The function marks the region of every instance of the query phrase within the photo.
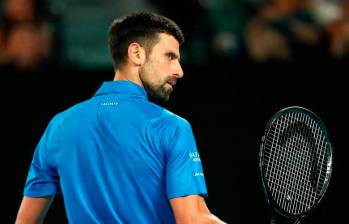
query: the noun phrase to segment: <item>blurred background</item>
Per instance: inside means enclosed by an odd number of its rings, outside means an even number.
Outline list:
[[[269,212],[262,189],[258,167],[258,155],[260,142],[267,121],[277,111],[287,106],[296,105],[306,107],[320,116],[329,129],[334,148],[334,170],[328,192],[319,208],[304,223],[338,223],[346,218],[344,204],[348,201],[345,160],[349,155],[345,141],[347,125],[348,83],[345,78],[349,57],[349,0],[179,0],[175,1],[141,0],[0,0],[0,44],[1,148],[3,154],[1,166],[5,201],[5,223],[13,223],[21,200],[24,183],[35,147],[47,124],[54,115],[79,102],[90,98],[104,81],[112,80],[114,74],[107,46],[107,36],[108,28],[114,18],[136,11],[147,11],[160,13],[174,20],[183,29],[186,41],[180,50],[185,77],[178,83],[170,101],[162,105],[188,120],[192,125],[202,159],[209,193],[208,205],[212,212],[229,223],[269,223]],[[62,200],[59,196],[48,215],[46,223],[67,223]]]

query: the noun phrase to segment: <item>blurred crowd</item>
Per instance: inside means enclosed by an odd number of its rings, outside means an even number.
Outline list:
[[[309,61],[340,60],[344,59],[348,56],[349,30],[349,1],[311,0],[272,0],[260,5],[257,9],[254,17],[246,24],[245,35],[247,53],[253,60],[258,61],[278,60],[279,61]]]
[[[54,36],[54,32],[52,24],[50,24],[48,15],[45,10],[45,2],[38,0],[4,0],[2,3],[2,8],[0,28],[0,64],[3,69],[5,68],[8,70],[32,71],[47,66],[53,55],[54,46],[57,42]]]
[[[139,6],[138,11],[143,10],[145,4],[152,6],[152,10],[167,15],[178,23],[184,31],[186,38],[186,43],[182,49],[184,62],[188,65],[205,64],[217,59],[230,60],[243,60],[260,63],[267,62],[309,62],[339,61],[344,62],[349,58],[349,0],[182,0],[172,1],[150,0],[138,0],[134,7]],[[57,14],[55,8],[59,1],[49,0],[2,0],[0,15],[0,65],[2,69],[33,71],[44,68],[56,66],[62,62],[67,55],[62,54],[62,49],[68,44],[61,41],[65,30],[59,26],[59,21],[64,20],[66,13]],[[64,0],[66,10],[73,1]],[[114,1],[103,0],[103,4],[117,4]],[[121,1],[117,3],[126,5],[131,9],[128,1]],[[118,6],[119,11],[113,17],[120,16],[122,10]],[[102,4],[97,1],[86,1],[89,3]],[[85,1],[74,1],[83,4]],[[104,21],[107,25],[111,21]]]
[[[232,59],[238,61],[244,61],[260,63],[269,62],[283,63],[296,62],[347,62],[349,54],[349,0],[192,0],[193,9],[188,13],[191,19],[181,19],[189,26],[187,32],[193,37],[192,42],[187,44],[189,49],[193,46],[197,45],[197,41],[205,43],[196,48],[195,53],[207,54],[205,58],[209,61],[213,59]],[[167,8],[173,9],[173,16],[179,19],[184,15],[176,13],[175,2]],[[192,61],[202,63],[198,58],[193,57]],[[207,45],[205,49],[202,45]]]

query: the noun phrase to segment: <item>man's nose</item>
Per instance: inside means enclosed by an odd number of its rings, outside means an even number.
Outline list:
[[[180,64],[179,61],[178,61],[175,67],[174,74],[177,78],[182,78],[184,74],[184,73]]]

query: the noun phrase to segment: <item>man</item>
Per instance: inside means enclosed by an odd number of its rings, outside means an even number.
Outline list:
[[[39,223],[43,221],[46,212],[55,194],[62,193],[69,223],[182,223],[224,223],[208,211],[204,199],[207,193],[201,162],[190,125],[187,121],[148,100],[148,96],[158,100],[168,100],[177,80],[184,76],[180,63],[179,47],[183,40],[183,34],[174,22],[162,16],[148,13],[137,13],[113,22],[109,32],[109,46],[115,69],[115,77],[113,82],[105,82],[91,99],[81,103],[54,117],[48,126],[36,149],[26,182],[23,200],[17,216],[17,223]]]

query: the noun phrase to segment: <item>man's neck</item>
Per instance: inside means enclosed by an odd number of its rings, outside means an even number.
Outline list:
[[[121,80],[134,82],[136,84],[143,87],[143,85],[139,77],[138,72],[137,70],[136,72],[134,68],[133,71],[131,69],[127,70],[125,69],[123,70],[116,70],[114,77],[114,81],[119,81]]]

